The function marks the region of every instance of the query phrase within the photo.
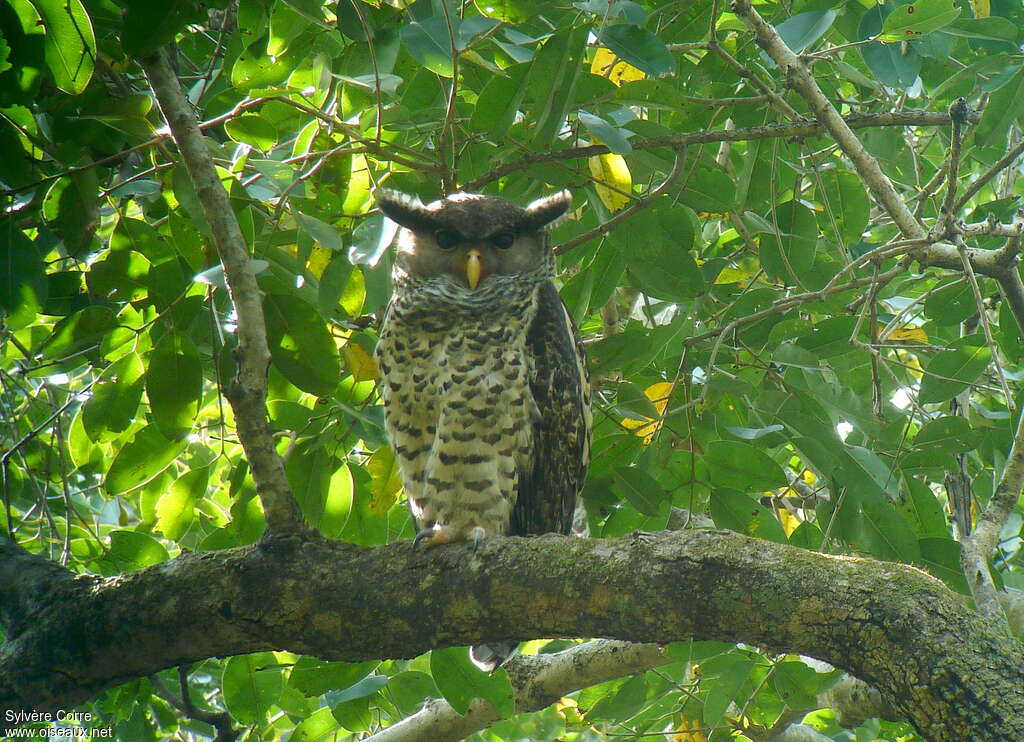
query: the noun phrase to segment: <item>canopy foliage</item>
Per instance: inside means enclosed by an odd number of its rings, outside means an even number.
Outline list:
[[[369,547],[411,538],[413,531],[383,428],[372,357],[377,317],[388,297],[392,226],[374,209],[372,189],[384,185],[431,200],[458,189],[499,194],[520,204],[565,187],[573,193],[572,217],[555,229],[561,292],[586,342],[595,391],[594,456],[583,499],[591,538],[708,524],[800,548],[915,565],[983,605],[997,587],[1024,588],[1019,468],[1011,465],[1022,399],[1024,295],[1017,272],[1024,77],[1021,7],[1011,0],[768,3],[757,7],[768,31],[741,4],[621,0],[374,3],[361,0],[187,0],[8,0],[0,3],[0,389],[3,496],[0,524],[22,547],[79,573],[113,577],[188,553],[257,543],[267,521],[225,392],[236,372],[238,322],[203,201],[171,139],[140,61],[166,48],[197,116],[256,273],[270,354],[267,403],[270,430],[301,516],[326,537]],[[511,716],[508,678],[474,675],[462,649],[441,649],[415,658],[334,664],[285,652],[208,659],[184,671],[132,679],[84,705],[121,739],[196,738],[248,728],[253,739],[359,739],[413,714],[432,696],[463,710],[480,695]],[[681,739],[767,738],[802,720],[826,739],[918,739],[906,722],[838,718],[816,699],[839,675],[800,659],[725,642],[673,643],[662,667],[594,686],[537,713],[510,718],[480,733],[480,739],[631,739],[670,729]],[[811,72],[805,79],[781,61],[764,34],[773,29]],[[964,543],[979,549],[992,581],[965,576]],[[815,101],[814,88],[854,132],[844,141]],[[554,652],[571,641],[531,641],[524,652]]]

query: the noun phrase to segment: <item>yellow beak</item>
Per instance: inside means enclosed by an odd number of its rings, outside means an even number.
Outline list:
[[[481,254],[479,250],[474,248],[468,251],[466,261],[466,277],[468,285],[471,290],[475,290],[480,280],[482,267],[481,262]]]

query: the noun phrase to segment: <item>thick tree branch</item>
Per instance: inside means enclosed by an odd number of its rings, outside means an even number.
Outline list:
[[[846,670],[878,688],[885,699],[931,741],[1024,739],[1024,660],[1015,641],[992,628],[940,582],[913,568],[868,560],[828,556],[725,532],[688,530],[610,540],[550,536],[528,539],[491,538],[474,555],[472,545],[455,545],[414,553],[407,543],[369,549],[307,536],[269,539],[257,546],[187,555],[152,568],[113,578],[78,578],[53,590],[44,610],[17,637],[0,648],[0,710],[69,708],[113,684],[207,657],[277,649],[348,661],[415,655],[435,647],[559,636],[591,636],[657,643],[693,638],[746,642],[778,652],[795,652],[816,657]]]
[[[266,517],[269,531],[295,531],[304,528],[302,518],[285,476],[283,464],[275,449],[268,428],[266,406],[266,375],[270,359],[260,294],[248,249],[224,187],[220,181],[196,117],[182,90],[165,52],[161,50],[141,62],[189,174],[212,231],[214,244],[223,266],[228,289],[238,317],[237,373],[229,388],[228,397],[235,414],[238,435],[246,454]]]

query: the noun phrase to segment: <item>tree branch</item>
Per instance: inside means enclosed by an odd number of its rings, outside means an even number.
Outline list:
[[[732,8],[754,34],[758,44],[785,72],[793,88],[807,101],[820,123],[833,137],[853,164],[859,174],[878,202],[891,217],[906,237],[913,238],[923,236],[924,230],[881,169],[876,159],[867,152],[850,127],[822,92],[813,76],[800,59],[792,52],[772,25],[768,24],[752,6],[751,0],[734,0]]]
[[[141,62],[189,174],[212,231],[214,244],[222,264],[230,295],[238,317],[238,348],[236,354],[237,371],[227,395],[235,414],[238,436],[245,451],[266,517],[268,531],[296,531],[304,528],[301,515],[285,475],[283,464],[275,449],[268,428],[266,405],[266,375],[270,359],[260,292],[245,241],[225,190],[220,181],[197,120],[164,53],[161,49]]]
[[[571,692],[612,679],[644,671],[671,662],[657,645],[628,643],[619,641],[596,640],[554,654],[533,656],[515,655],[505,665],[515,692],[517,713],[541,710]],[[431,701],[420,711],[368,738],[365,742],[417,742],[426,739],[436,742],[456,742],[501,720],[497,711],[483,699],[476,699],[465,715],[460,715],[444,700]]]
[[[696,144],[744,141],[778,138],[799,138],[821,136],[827,129],[816,121],[801,121],[796,122],[732,129],[709,129],[629,141],[634,150],[662,148],[677,150]],[[585,158],[611,152],[607,145],[591,145],[546,152],[529,154],[510,162],[500,165],[462,185],[465,191],[478,191],[488,184],[510,174],[528,169],[536,164]],[[850,129],[856,129],[889,126],[936,126],[949,125],[950,118],[947,112],[914,112],[887,113],[853,116],[842,119]]]
[[[994,629],[938,581],[911,567],[862,559],[829,556],[726,532],[680,531],[609,540],[554,537],[488,539],[475,555],[471,543],[414,553],[406,542],[372,549],[325,540],[313,534],[267,539],[258,545],[215,552],[189,554],[142,571],[110,578],[78,578],[60,589],[17,637],[0,648],[0,719],[9,710],[70,708],[111,685],[207,657],[279,649],[346,661],[407,657],[438,647],[559,636],[613,637],[636,642],[666,643],[690,638],[745,642],[774,651],[806,654],[840,667],[878,688],[884,698],[930,741],[1024,739],[1024,660],[1015,641]]]

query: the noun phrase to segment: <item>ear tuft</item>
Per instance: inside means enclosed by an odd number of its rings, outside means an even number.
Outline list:
[[[554,227],[561,218],[567,214],[573,198],[568,190],[564,190],[534,201],[526,207],[526,218],[525,225],[528,229],[537,230]]]
[[[430,212],[419,198],[394,190],[383,188],[379,188],[374,191],[374,197],[377,205],[385,216],[402,226],[415,231],[429,231],[434,228],[435,221]]]

